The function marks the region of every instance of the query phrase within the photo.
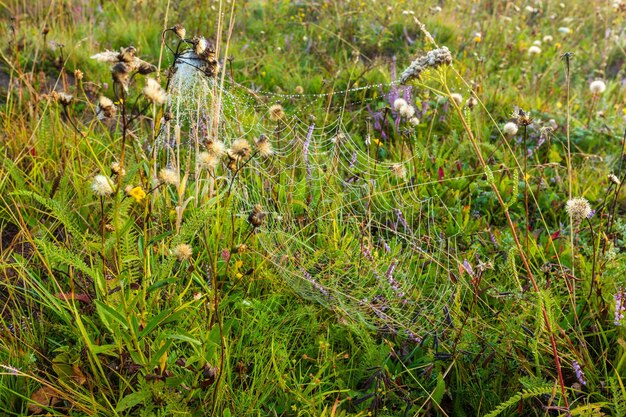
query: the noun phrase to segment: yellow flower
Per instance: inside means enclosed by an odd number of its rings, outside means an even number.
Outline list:
[[[382,143],[379,139],[375,138],[373,139],[372,140],[372,144],[373,142],[376,146],[380,146]]]
[[[140,202],[142,200],[146,197],[146,194],[144,190],[139,186],[132,188],[128,193],[129,196],[135,199],[136,202]]]

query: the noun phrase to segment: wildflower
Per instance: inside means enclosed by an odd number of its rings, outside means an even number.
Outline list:
[[[474,37],[473,39],[475,43],[480,43],[482,40],[482,34],[480,32],[476,32],[474,33]]]
[[[390,169],[393,175],[399,178],[404,178],[406,175],[406,170],[404,166],[399,163],[395,163],[391,165]]]
[[[408,105],[407,101],[405,99],[401,98],[398,98],[394,101],[393,106],[396,111],[400,111],[401,109],[402,108]]]
[[[112,195],[115,192],[112,186],[112,182],[109,178],[104,175],[96,175],[93,180],[91,187],[93,191],[97,196],[104,197]]]
[[[617,176],[613,174],[609,174],[608,176],[608,180],[612,183],[618,186],[621,185],[621,181],[620,180]]]
[[[96,114],[99,119],[115,117],[117,109],[112,100],[111,100],[105,96],[100,96],[96,108]]]
[[[553,39],[554,38],[550,35],[547,35],[543,37],[542,41],[545,43],[552,43]]]
[[[462,105],[463,99],[462,95],[458,93],[452,93],[450,96],[452,100],[453,100],[460,106]]]
[[[77,81],[81,81],[83,79],[84,75],[82,71],[78,69],[77,68],[74,72],[74,76]]]
[[[617,326],[622,326],[621,322],[624,318],[624,313],[626,310],[626,303],[624,302],[626,298],[626,293],[621,289],[616,292],[614,296],[615,303],[614,324]]]
[[[161,183],[178,186],[179,184],[179,180],[180,180],[178,172],[168,168],[163,168],[159,173],[159,179]]]
[[[274,121],[278,121],[284,118],[285,116],[284,108],[279,104],[273,104],[269,109],[269,116],[270,120]]]
[[[420,122],[420,120],[416,117],[414,116],[409,119],[409,123],[413,126],[418,126]]]
[[[145,86],[142,91],[146,98],[150,101],[158,105],[164,104],[167,100],[167,94],[156,80],[152,78],[147,78]]]
[[[117,175],[124,176],[126,173],[126,171],[122,168],[120,163],[116,161],[114,161],[110,166],[112,173]]]
[[[251,150],[250,145],[247,140],[242,138],[234,141],[231,146],[230,150],[228,152],[228,156],[235,160],[247,158]]]
[[[452,62],[452,57],[450,52],[447,47],[444,47],[429,51],[425,56],[420,57],[412,62],[408,68],[402,73],[399,79],[400,84],[404,84],[413,79],[418,79],[423,71],[429,68],[436,68],[445,65],[450,65]]]
[[[226,151],[225,146],[222,141],[213,140],[209,140],[206,144],[206,148],[209,153],[213,155],[217,158],[221,158],[224,154]]]
[[[401,117],[403,117],[407,119],[409,119],[413,117],[415,113],[415,109],[414,107],[410,105],[406,105],[406,106],[401,107],[399,111]]]
[[[575,372],[575,374],[580,384],[586,386],[585,376],[578,362],[574,360],[572,363],[572,366]]]
[[[503,133],[508,136],[513,136],[517,133],[518,129],[518,127],[516,123],[512,122],[509,122],[504,125],[503,129]]]
[[[144,190],[139,186],[135,187],[127,186],[125,190],[126,194],[130,197],[131,197],[136,200],[135,201],[139,203],[140,202],[146,197],[146,194]]]
[[[179,261],[182,261],[190,259],[193,254],[193,250],[191,246],[187,244],[183,243],[178,245],[172,250],[172,254],[177,257]]]
[[[273,151],[271,143],[268,139],[266,135],[262,134],[255,142],[256,148],[258,153],[262,156],[267,157],[273,154]]]
[[[197,164],[199,168],[210,169],[215,168],[219,163],[219,158],[215,154],[205,151],[199,153],[197,157]]]
[[[66,106],[70,105],[73,99],[73,95],[62,92],[59,92],[53,91],[51,95],[52,98],[57,102],[64,106]]]
[[[479,103],[475,97],[469,97],[466,101],[465,105],[471,110]]]
[[[592,94],[597,95],[603,93],[606,89],[606,84],[601,80],[596,80],[592,82],[591,82],[589,86],[590,90]]]
[[[538,55],[542,52],[541,51],[540,47],[536,45],[532,45],[528,50],[528,54],[532,56],[533,55]]]
[[[581,197],[577,197],[567,201],[566,206],[566,210],[568,214],[573,220],[576,223],[578,223],[589,216],[592,211],[589,203],[586,199]]]
[[[304,88],[302,86],[298,85],[299,86],[296,86],[294,90],[296,94],[300,95],[304,93]]]
[[[262,211],[262,208],[260,204],[256,204],[253,208],[252,212],[251,213],[248,217],[248,222],[255,228],[256,228],[262,225],[263,220],[267,214]]]

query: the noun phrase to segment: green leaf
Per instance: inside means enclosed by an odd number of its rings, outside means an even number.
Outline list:
[[[148,390],[141,390],[130,394],[122,398],[118,403],[116,407],[116,411],[119,412],[133,407],[142,403],[150,398],[151,394]]]
[[[103,303],[99,300],[95,300],[96,308],[100,317],[111,331],[115,330],[111,326],[112,322],[116,322],[125,330],[129,330],[128,321],[122,314],[115,310],[111,307]]]

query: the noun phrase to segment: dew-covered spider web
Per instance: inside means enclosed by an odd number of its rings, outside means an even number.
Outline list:
[[[380,108],[381,101],[389,100],[389,91],[406,98],[411,90],[399,88],[395,83],[374,85],[326,94],[278,94],[253,90],[228,79],[207,77],[194,67],[181,63],[169,86],[171,119],[165,123],[157,143],[170,162],[176,150],[186,149],[191,156],[203,151],[208,141],[222,141],[227,149],[238,139],[246,139],[251,147],[250,153],[228,168],[228,157],[207,170],[189,163],[200,189],[212,195],[220,190],[232,193],[236,215],[245,220],[255,205],[259,205],[265,215],[263,223],[255,229],[249,247],[264,257],[263,268],[268,268],[304,299],[320,304],[337,313],[340,320],[368,325],[383,333],[398,334],[416,343],[429,335],[440,334],[458,323],[457,312],[474,273],[459,256],[460,227],[455,216],[438,195],[427,191],[426,183],[414,180],[424,168],[415,155],[397,161],[380,153],[380,139],[374,140],[375,132],[355,133],[355,126],[371,123],[362,112],[352,113],[348,109]],[[255,150],[255,140],[264,135],[271,142],[273,153],[265,156]],[[180,129],[180,143],[175,142],[175,129]],[[319,116],[319,107],[332,109]],[[281,102],[280,110],[269,108]]]

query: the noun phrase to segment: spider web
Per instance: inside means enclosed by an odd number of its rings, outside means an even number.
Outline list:
[[[256,246],[276,275],[303,298],[320,304],[336,312],[343,321],[363,324],[374,327],[383,333],[402,334],[417,344],[428,334],[440,334],[454,325],[459,308],[473,273],[458,257],[458,241],[461,229],[449,209],[437,195],[424,195],[423,184],[417,183],[407,173],[415,173],[422,169],[416,156],[398,163],[379,159],[373,146],[350,132],[345,122],[350,120],[344,98],[361,91],[363,98],[350,102],[350,107],[377,103],[386,98],[372,93],[397,87],[392,83],[372,85],[328,94],[297,94],[287,95],[255,91],[228,80],[220,87],[220,79],[208,79],[191,67],[178,69],[170,85],[170,107],[174,113],[174,121],[188,133],[180,145],[187,148],[191,155],[203,148],[201,142],[211,124],[219,126],[219,137],[228,147],[235,139],[244,138],[251,143],[262,134],[271,140],[274,153],[268,157],[253,155],[236,175],[223,164],[208,173],[196,172],[196,181],[200,183],[211,181],[232,187],[235,200],[234,208],[240,217],[246,218],[253,206],[260,204],[266,216],[264,223],[255,232]],[[310,120],[311,110],[339,98],[338,116],[326,121]],[[281,120],[272,120],[268,104],[277,101],[299,101]],[[156,144],[168,153],[179,145],[163,138],[171,136],[171,121]],[[216,100],[222,100],[218,112],[208,110]]]

